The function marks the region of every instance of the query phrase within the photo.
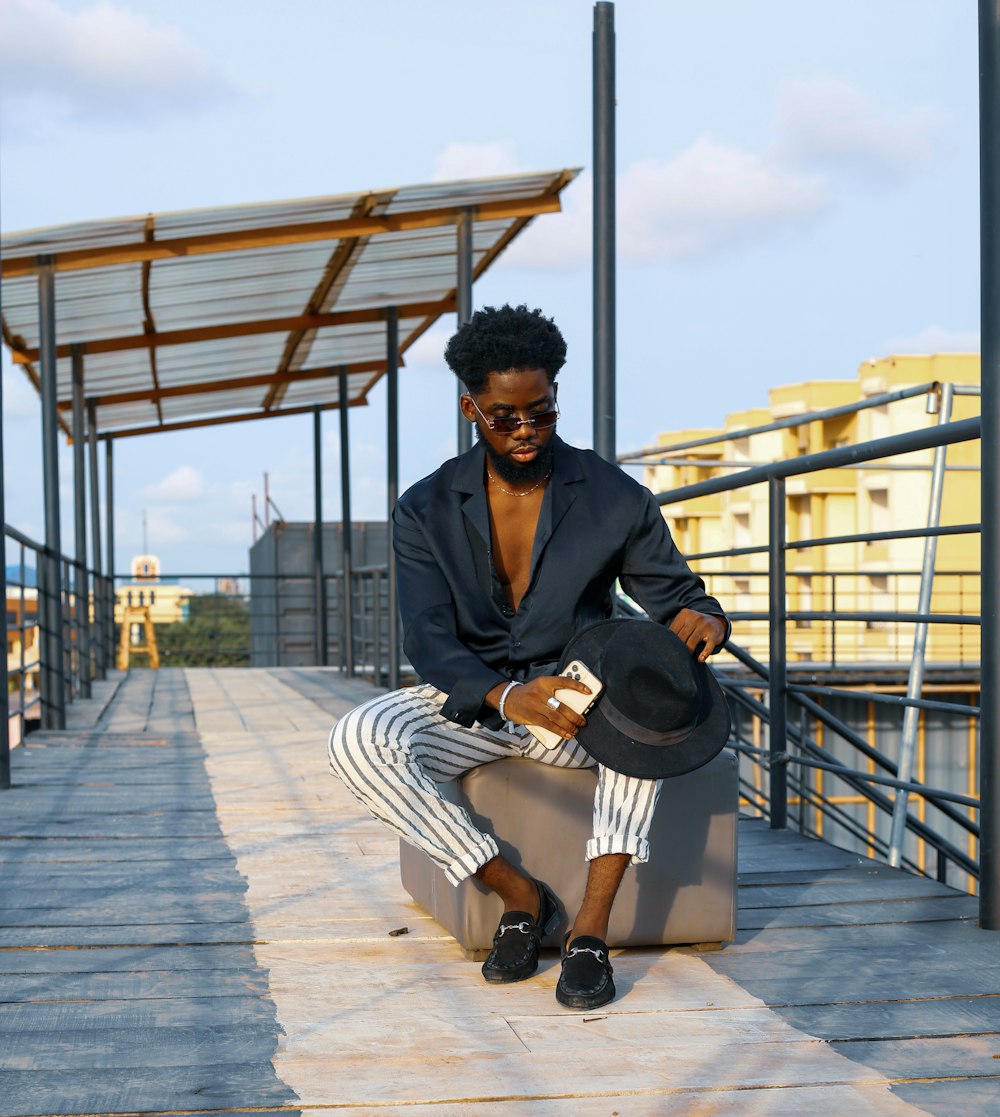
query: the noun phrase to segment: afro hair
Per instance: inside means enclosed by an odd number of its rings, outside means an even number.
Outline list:
[[[543,368],[551,384],[566,361],[566,342],[557,326],[538,309],[530,310],[524,304],[514,307],[506,304],[500,307],[485,307],[477,311],[451,338],[445,350],[445,359],[449,367],[473,394],[484,391],[490,372]]]

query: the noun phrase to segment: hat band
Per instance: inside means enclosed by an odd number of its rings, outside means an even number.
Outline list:
[[[626,735],[639,742],[652,745],[670,745],[679,743],[687,738],[697,725],[697,719],[679,728],[665,731],[655,731],[632,720],[611,703],[605,694],[605,699],[598,708],[600,712],[613,727]]]

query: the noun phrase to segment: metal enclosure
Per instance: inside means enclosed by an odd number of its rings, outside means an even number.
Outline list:
[[[315,555],[313,523],[273,522],[250,550],[250,632],[251,666],[310,666],[316,663]],[[354,569],[352,578],[355,615],[354,634],[355,661],[361,669],[379,660],[371,648],[386,647],[388,619],[385,606],[387,581],[385,576],[388,539],[386,522],[353,522],[350,541]],[[337,522],[323,524],[322,552],[326,562],[327,664],[343,663],[343,594],[341,586],[342,524]]]

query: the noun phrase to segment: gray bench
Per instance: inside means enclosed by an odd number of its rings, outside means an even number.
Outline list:
[[[650,835],[651,861],[628,870],[612,914],[608,940],[611,947],[688,944],[708,950],[735,936],[736,914],[738,767],[736,755],[726,749],[701,769],[664,782]],[[552,888],[572,918],[582,898],[586,881],[585,845],[590,835],[596,771],[560,769],[529,760],[509,759],[488,764],[441,788],[448,798],[463,805],[480,828],[495,835],[503,856]],[[471,877],[454,888],[426,854],[400,841],[401,882],[410,896],[453,936],[471,957],[485,957],[503,909],[500,899]],[[558,946],[566,929],[565,921],[542,945]]]

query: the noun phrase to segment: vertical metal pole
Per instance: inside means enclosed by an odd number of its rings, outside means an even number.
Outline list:
[[[593,54],[593,160],[594,170],[593,193],[593,232],[594,450],[609,462],[616,459],[616,441],[615,296],[615,59],[614,4],[599,0],[594,9]]]
[[[321,411],[318,406],[313,413],[314,475],[314,591],[315,631],[315,661],[318,666],[327,666],[327,631],[326,592],[323,567],[322,467],[322,440]]]
[[[770,824],[772,829],[785,829],[787,824],[787,764],[778,756],[786,751],[787,734],[786,593],[786,507],[784,479],[772,477],[769,481],[769,624],[770,630],[769,653],[769,729],[770,777]]]
[[[10,715],[6,647],[0,666],[0,791],[11,787],[11,773],[9,727]],[[4,467],[3,406],[2,377],[0,380],[0,585],[7,612],[7,599],[5,509],[4,488],[5,484]],[[25,619],[23,581],[23,576],[19,612],[21,654],[23,659],[27,630]],[[25,677],[22,671],[20,678],[21,706],[23,711],[25,692]],[[22,715],[21,719],[22,737],[24,720]]]
[[[919,724],[919,709],[909,705],[904,712],[897,772],[898,780],[911,781]],[[895,792],[887,863],[896,868],[901,864],[906,825],[908,793],[900,787]],[[906,696],[911,699],[920,699],[923,683],[929,625],[919,622],[914,629],[913,649]],[[946,463],[947,446],[941,445],[934,450],[927,523],[928,529],[936,529],[940,523]],[[925,540],[917,612],[929,613],[931,606],[938,536],[927,536]],[[953,384],[943,383],[938,420],[939,425],[951,421],[953,397]]]
[[[87,568],[86,511],[86,468],[83,381],[83,352],[81,346],[72,346],[72,420],[74,476],[75,556],[74,588],[78,663],[80,694],[83,698],[91,698],[91,660],[89,610],[89,580]]]
[[[43,490],[45,520],[45,555],[41,564],[45,573],[45,587],[39,592],[40,606],[44,595],[44,626],[41,645],[42,728],[65,729],[65,694],[63,678],[63,627],[60,514],[59,495],[55,297],[54,270],[50,256],[39,256],[39,335],[42,418]]]
[[[104,605],[106,590],[103,577],[97,443],[97,429],[96,406],[92,401],[87,404],[87,426],[89,469],[90,513],[92,564],[94,574],[93,597],[94,637],[96,678],[105,679],[109,662],[106,649]]]
[[[397,571],[392,536],[392,516],[398,496],[398,321],[396,307],[389,307],[387,322],[387,490],[388,566],[388,686],[390,690],[398,689],[400,684],[400,656],[399,613],[397,599]]]
[[[105,445],[105,485],[106,489],[105,504],[107,551],[107,589],[105,605],[105,623],[107,658],[109,664],[115,666],[115,649],[114,615],[115,607],[115,554],[114,531],[114,490],[113,439],[107,438]]]
[[[471,209],[464,209],[459,213],[456,224],[456,249],[457,261],[456,296],[457,324],[459,328],[467,323],[472,317],[473,251],[473,217]],[[472,444],[472,425],[459,410],[457,443],[458,453],[462,454],[470,449]],[[459,397],[466,391],[465,387],[460,381],[457,386],[457,393]]]
[[[347,677],[353,677],[355,663],[354,650],[353,615],[352,525],[350,472],[349,433],[349,387],[347,370],[342,367],[339,372],[340,465],[341,469],[341,547],[342,591],[341,606],[342,614],[343,654],[342,669]]]
[[[1000,931],[1000,515],[997,508],[1000,501],[1000,134],[1000,0],[979,0],[980,73],[981,209],[982,448],[982,550],[981,707],[980,926]]]

